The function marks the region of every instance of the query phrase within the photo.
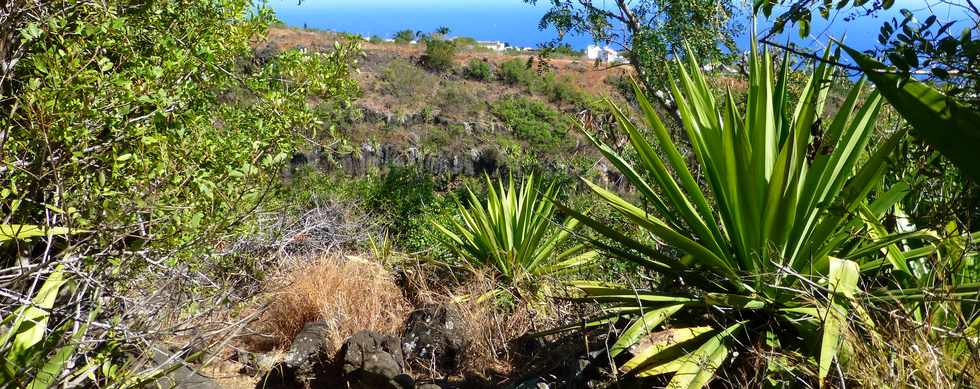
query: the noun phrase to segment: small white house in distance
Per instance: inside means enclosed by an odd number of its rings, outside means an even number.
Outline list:
[[[608,63],[619,62],[624,60],[617,51],[609,47],[610,46],[601,47],[597,45],[589,45],[586,50],[586,55],[589,60],[597,60]]]
[[[481,47],[487,48],[498,52],[502,52],[506,50],[506,43],[498,41],[477,41],[478,45]]]

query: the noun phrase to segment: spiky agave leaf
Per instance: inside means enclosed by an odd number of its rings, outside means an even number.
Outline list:
[[[533,175],[529,175],[519,186],[511,176],[506,182],[499,180],[495,183],[486,177],[488,192],[486,200],[482,201],[471,188],[467,187],[469,207],[457,202],[460,221],[453,221],[448,226],[435,222],[435,226],[442,234],[442,241],[451,251],[470,265],[481,268],[489,268],[508,282],[515,283],[525,279],[562,272],[588,265],[594,261],[597,252],[586,250],[586,245],[580,244],[565,248],[565,243],[580,223],[576,218],[570,218],[562,225],[556,225],[554,221],[556,208],[554,202],[546,200],[557,196],[558,188],[554,182],[546,185]]]
[[[610,350],[615,357],[652,337],[663,335],[663,325],[672,321],[691,328],[721,328],[675,342],[654,342],[645,350],[637,351],[624,367],[624,373],[648,375],[673,373],[671,387],[699,387],[708,381],[719,364],[730,356],[727,346],[735,337],[751,343],[752,333],[774,333],[767,331],[735,331],[744,328],[778,323],[801,333],[799,337],[818,340],[816,378],[823,383],[840,348],[842,330],[851,316],[869,322],[868,314],[856,306],[861,274],[886,266],[906,274],[910,257],[928,254],[894,246],[898,240],[929,240],[929,233],[913,232],[898,237],[876,228],[868,229],[907,191],[907,187],[886,191],[879,199],[868,199],[887,167],[889,157],[906,134],[903,130],[886,135],[882,141],[871,142],[882,100],[876,91],[864,96],[864,81],[853,84],[838,112],[826,119],[823,114],[833,70],[823,61],[815,67],[795,106],[791,106],[786,86],[788,57],[784,57],[778,73],[768,53],[760,53],[753,43],[749,64],[750,78],[745,112],[740,112],[730,92],[718,102],[693,55],[682,65],[672,92],[692,151],[706,181],[706,190],[695,179],[697,175],[638,86],[634,83],[638,104],[656,142],[646,139],[639,127],[610,102],[615,118],[636,154],[633,164],[591,134],[586,134],[606,159],[619,169],[650,208],[637,205],[587,180],[588,188],[612,208],[655,237],[655,243],[636,240],[584,214],[557,206],[605,238],[591,242],[614,256],[639,264],[668,277],[677,276],[699,289],[696,295],[639,290],[589,282],[572,283],[587,300],[615,304],[634,319]],[[701,323],[689,310],[722,310],[732,315]],[[757,321],[740,321],[750,310]],[[663,250],[663,242],[674,250]]]

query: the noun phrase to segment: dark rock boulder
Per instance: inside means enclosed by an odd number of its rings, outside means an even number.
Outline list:
[[[399,340],[393,337],[370,331],[360,331],[347,340],[338,355],[338,362],[347,382],[352,388],[407,389],[414,387],[414,380],[404,373],[404,358]]]
[[[324,321],[308,322],[294,339],[282,362],[283,367],[287,376],[299,385],[306,387],[315,387],[316,383],[328,379],[335,374],[329,362],[336,351],[328,339],[329,324]]]
[[[402,339],[402,346],[407,358],[426,366],[434,365],[438,368],[447,371],[457,371],[461,366],[467,345],[463,331],[463,322],[460,316],[455,310],[440,306],[427,306],[413,312],[406,321],[404,333]]]

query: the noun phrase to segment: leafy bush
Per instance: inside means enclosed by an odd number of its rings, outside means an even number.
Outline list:
[[[380,44],[384,42],[384,39],[377,35],[373,35],[369,38],[369,42],[373,44]]]
[[[437,72],[444,72],[453,69],[456,52],[456,45],[452,42],[439,39],[430,39],[426,41],[425,52],[421,59],[421,64],[428,69]]]
[[[454,221],[450,224],[435,223],[435,227],[442,233],[444,245],[471,266],[491,269],[511,286],[538,282],[540,277],[552,275],[590,263],[594,258],[595,252],[585,251],[585,245],[577,245],[561,252],[562,245],[579,223],[570,218],[561,228],[554,224],[555,208],[548,199],[558,194],[558,187],[554,184],[544,185],[532,175],[516,187],[513,178],[508,179],[506,186],[501,179],[495,185],[486,177],[488,193],[485,205],[468,186],[469,208],[458,202],[458,213],[462,222]]]
[[[487,61],[476,59],[475,58],[470,60],[464,70],[464,76],[473,80],[488,81],[492,79],[493,75],[490,64]]]
[[[538,93],[542,94],[551,101],[557,103],[565,103],[574,105],[580,107],[584,107],[586,99],[585,94],[568,76],[558,76],[551,72],[542,75],[532,87]]]
[[[512,85],[529,85],[536,75],[527,62],[515,57],[500,64],[497,70],[497,76],[504,83]]]
[[[322,123],[310,101],[314,97],[330,103],[348,102],[358,91],[351,76],[353,60],[360,52],[356,42],[342,42],[331,52],[305,54],[294,49],[268,57],[257,57],[251,46],[274,18],[270,10],[239,0],[167,2],[77,0],[66,2],[46,2],[17,10],[28,13],[17,35],[19,61],[0,60],[15,66],[0,79],[2,144],[0,167],[0,210],[5,224],[38,225],[49,231],[65,228],[79,233],[55,238],[49,234],[0,243],[2,268],[23,261],[38,264],[20,274],[23,279],[54,280],[53,264],[70,260],[64,275],[69,280],[47,326],[34,326],[29,333],[44,337],[45,350],[61,349],[82,333],[88,312],[99,312],[99,321],[108,322],[133,314],[119,304],[120,292],[179,266],[204,276],[225,263],[204,262],[229,235],[248,229],[255,208],[279,187],[281,169],[301,138],[298,129],[316,130]],[[85,364],[73,352],[97,353],[115,329],[106,328],[85,335],[84,347],[56,356],[67,365],[81,367],[112,356],[87,355]],[[4,365],[24,383],[40,375],[37,364]],[[4,283],[5,295],[29,295],[30,283]],[[79,379],[107,379],[104,372],[79,375]],[[31,356],[41,362],[55,356],[42,351]],[[110,386],[99,382],[82,382],[82,386]],[[0,349],[8,350],[7,331]],[[126,293],[126,304],[138,304]]]
[[[369,211],[374,213],[388,227],[389,233],[393,236],[400,236],[408,230],[408,223],[414,217],[421,214],[427,205],[436,201],[435,182],[430,174],[415,168],[407,168],[391,167],[389,171],[378,179],[373,180],[363,195],[364,204]]]
[[[569,119],[542,102],[521,96],[508,96],[500,99],[494,103],[492,110],[495,115],[502,120],[505,125],[511,129],[516,136],[538,146],[554,146],[560,144],[572,125]]]
[[[395,43],[400,44],[406,44],[411,42],[415,37],[415,32],[411,29],[399,30],[401,31],[396,32],[393,38]]]
[[[278,170],[292,151],[296,141],[294,128],[316,128],[316,118],[304,97],[347,98],[356,93],[348,63],[356,47],[354,42],[331,53],[304,54],[294,50],[279,54],[247,77],[244,89],[238,78],[220,69],[235,69],[238,58],[248,54],[248,41],[257,23],[243,18],[241,28],[229,27],[224,21],[198,22],[176,31],[152,23],[122,22],[123,18],[141,20],[142,11],[126,16],[78,11],[48,23],[49,30],[26,43],[30,54],[22,60],[17,77],[22,81],[15,98],[24,109],[13,109],[2,124],[11,128],[11,141],[5,143],[5,166],[24,166],[9,177],[9,188],[18,195],[2,204],[14,223],[42,224],[53,206],[73,228],[98,231],[94,245],[101,251],[123,227],[131,232],[126,241],[131,245],[138,241],[170,247],[201,240],[204,230],[228,228],[278,180]],[[195,12],[221,19],[229,10],[213,5],[202,5],[167,16],[179,21]],[[63,42],[62,33],[75,28],[89,32]],[[205,41],[196,38],[200,28],[214,29],[214,38]],[[194,37],[198,46],[189,47],[167,37]],[[203,63],[196,52],[208,51],[208,62]],[[53,158],[60,161],[56,167],[43,164]],[[123,53],[118,56],[102,56],[96,52]],[[280,94],[288,81],[291,94]],[[183,82],[189,74],[195,74],[194,82]],[[54,196],[61,191],[71,192],[71,196]],[[79,57],[91,55],[92,61],[80,61]],[[154,45],[139,43],[152,37]]]
[[[882,100],[877,93],[860,99],[863,82],[854,85],[840,111],[823,125],[821,121],[830,69],[823,63],[817,67],[796,107],[786,104],[785,71],[775,73],[768,55],[760,59],[753,44],[747,114],[739,114],[730,95],[718,105],[692,55],[673,94],[701,169],[693,171],[644,95],[635,84],[637,100],[661,149],[660,154],[620,110],[615,113],[637,156],[634,164],[594,137],[593,142],[641,194],[642,206],[589,182],[591,191],[658,240],[650,242],[637,240],[580,213],[561,207],[608,240],[594,242],[611,254],[663,275],[665,282],[652,290],[587,281],[573,283],[584,299],[616,304],[616,313],[608,321],[626,314],[635,318],[610,349],[610,356],[618,357],[656,329],[655,341],[619,364],[622,374],[641,377],[673,374],[669,387],[702,387],[729,357],[743,362],[753,349],[781,355],[770,359],[769,372],[789,371],[790,384],[798,384],[801,376],[812,372],[817,384],[824,385],[849,338],[873,343],[881,338],[874,328],[874,315],[865,307],[881,307],[888,322],[897,311],[911,318],[923,316],[924,296],[936,292],[962,302],[977,298],[976,284],[962,284],[955,275],[938,284],[934,281],[948,264],[929,264],[918,259],[941,252],[946,243],[958,247],[954,259],[964,255],[963,243],[979,236],[958,235],[947,243],[937,242],[932,231],[889,231],[880,222],[908,188],[898,184],[869,199],[905,131],[896,131],[879,142],[870,143]],[[935,311],[954,310],[956,317],[973,315],[955,302]],[[707,194],[695,178],[695,171],[705,174]]]

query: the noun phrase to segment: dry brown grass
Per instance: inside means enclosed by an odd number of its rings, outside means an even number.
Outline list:
[[[490,299],[479,300],[481,296],[502,286],[488,274],[471,269],[463,280],[439,278],[438,271],[420,264],[405,271],[406,292],[417,306],[435,304],[449,307],[459,314],[464,326],[464,335],[468,343],[467,353],[463,361],[463,371],[468,375],[475,375],[490,382],[497,378],[523,373],[532,367],[529,363],[532,358],[517,340],[530,333],[556,327],[578,319],[582,313],[577,311],[578,306],[552,299],[544,299],[533,304],[502,305]],[[438,378],[440,372],[423,372],[431,378]]]
[[[856,339],[851,342],[854,348],[846,367],[845,376],[858,381],[862,387],[910,387],[935,388],[975,387],[980,376],[980,356],[975,339],[951,334],[941,329],[924,326],[914,325],[908,320],[899,318],[891,323],[881,322],[877,328],[882,337],[881,342],[869,342]]]
[[[510,373],[513,367],[510,362],[508,342],[526,333],[530,327],[529,317],[516,312],[506,312],[488,302],[478,302],[468,296],[477,296],[492,289],[495,285],[492,279],[478,273],[462,282],[458,280],[438,280],[438,270],[419,262],[416,266],[405,270],[407,292],[418,306],[433,305],[447,306],[457,312],[464,324],[465,337],[468,343],[467,353],[463,360],[464,369],[484,376],[495,373],[500,374]],[[431,371],[426,373],[432,376],[437,376],[438,372]]]
[[[361,330],[368,330],[391,334],[398,333],[411,307],[390,273],[380,264],[352,256],[333,255],[319,258],[309,264],[292,269],[274,281],[277,286],[271,303],[261,320],[261,326],[264,332],[274,337],[280,346],[287,347],[307,322],[325,320],[331,328],[329,340],[337,350],[346,338]]]

